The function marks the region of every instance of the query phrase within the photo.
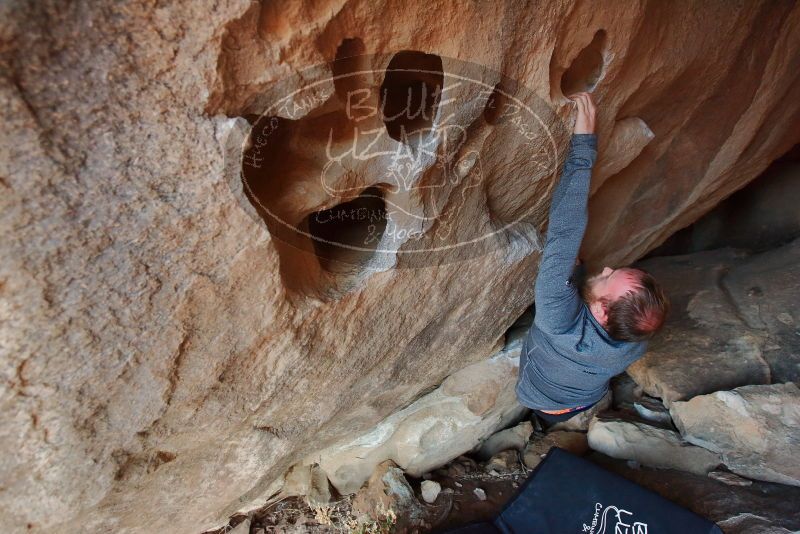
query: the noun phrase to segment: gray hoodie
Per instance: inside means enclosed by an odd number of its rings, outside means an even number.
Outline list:
[[[523,343],[516,392],[520,403],[532,409],[555,410],[591,405],[599,401],[607,391],[610,378],[620,373],[645,353],[647,343],[617,341],[611,338],[593,316],[570,279],[587,224],[587,206],[591,177],[591,169],[596,157],[596,136],[592,134],[574,134],[560,180],[554,192],[550,209],[548,233],[535,285],[536,317]]]

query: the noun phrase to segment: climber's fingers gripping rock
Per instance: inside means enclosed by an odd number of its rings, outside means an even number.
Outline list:
[[[581,92],[570,96],[569,99],[573,101],[576,105],[577,113],[574,129],[574,134],[593,134],[595,129],[595,107],[593,102],[589,93],[585,92]]]

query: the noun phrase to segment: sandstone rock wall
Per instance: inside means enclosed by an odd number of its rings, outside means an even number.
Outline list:
[[[535,207],[524,229],[499,238],[507,243],[474,258],[416,269],[367,268],[344,280],[308,258],[296,262],[225,173],[225,146],[248,125],[242,117],[263,112],[263,93],[303,68],[332,61],[339,51],[391,55],[400,50],[418,50],[441,58],[444,72],[453,60],[469,61],[501,73],[554,107],[553,127],[570,114],[561,91],[592,89],[598,101],[601,160],[594,181],[585,254],[591,263],[631,261],[757,175],[768,163],[799,140],[800,8],[790,1],[688,4],[616,2],[503,3],[354,1],[258,2],[199,0],[161,5],[136,1],[103,4],[11,1],[0,6],[0,115],[1,325],[0,516],[5,531],[195,533],[221,523],[234,511],[258,504],[277,490],[287,467],[350,433],[360,433],[440,383],[449,374],[491,353],[499,336],[531,302],[538,246],[554,177],[532,182],[526,156],[490,114],[460,118],[486,168],[481,194],[455,222],[462,227],[488,225],[526,205]],[[311,189],[286,198],[283,204],[296,218],[331,206]],[[298,150],[285,154],[277,178],[289,186],[304,179]],[[421,192],[410,191],[404,202],[422,207]],[[553,139],[562,153],[567,139],[562,132]]]

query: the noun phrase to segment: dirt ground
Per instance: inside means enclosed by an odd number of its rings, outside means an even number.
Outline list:
[[[301,497],[291,497],[272,504],[251,514],[249,530],[242,530],[240,524],[248,519],[244,516],[233,517],[227,527],[206,534],[279,534],[309,533],[314,534],[385,534],[406,533],[410,534],[439,533],[470,522],[489,519],[496,515],[514,494],[532,470],[525,468],[520,456],[515,465],[509,465],[507,472],[487,471],[484,466],[468,456],[461,456],[446,466],[431,473],[428,478],[440,483],[442,490],[434,504],[426,504],[422,498],[421,485],[424,479],[407,477],[408,481],[425,510],[425,524],[421,526],[398,529],[396,518],[386,517],[379,521],[359,521],[351,507],[353,496],[340,496],[328,505],[321,507],[312,507]]]

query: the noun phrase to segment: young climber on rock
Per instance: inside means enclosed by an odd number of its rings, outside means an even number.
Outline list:
[[[614,269],[606,266],[600,273],[579,283],[572,278],[587,223],[587,207],[592,167],[596,157],[595,108],[589,93],[579,93],[569,98],[576,104],[577,116],[567,158],[558,184],[553,193],[546,241],[535,285],[535,319],[523,343],[516,391],[519,401],[548,423],[569,419],[577,413],[589,409],[605,395],[611,377],[620,373],[644,354],[647,340],[662,326],[668,309],[668,299],[649,273],[629,267]]]

